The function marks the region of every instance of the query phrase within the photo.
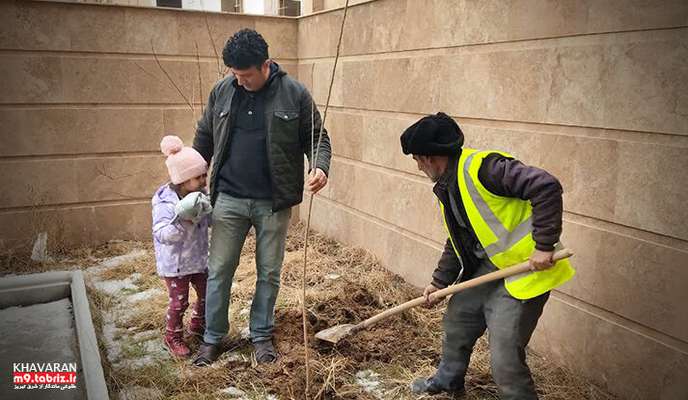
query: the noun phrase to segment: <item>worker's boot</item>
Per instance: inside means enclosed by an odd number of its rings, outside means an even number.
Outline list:
[[[186,358],[190,356],[191,352],[189,348],[183,340],[181,332],[168,332],[164,338],[164,346],[173,357],[180,358]]]
[[[418,378],[414,380],[411,384],[411,389],[414,394],[426,394],[433,395],[443,393],[445,393],[456,398],[461,396],[465,394],[465,390],[463,388],[452,390],[447,390],[442,387],[430,377],[431,378]]]

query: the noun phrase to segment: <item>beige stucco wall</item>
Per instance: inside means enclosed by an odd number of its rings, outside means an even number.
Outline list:
[[[5,250],[26,244],[39,232],[48,230],[51,249],[118,238],[150,238],[150,198],[156,187],[166,180],[166,171],[158,145],[163,134],[176,133],[190,144],[201,101],[205,102],[210,88],[218,78],[217,60],[209,38],[208,25],[219,54],[227,37],[242,27],[255,27],[269,40],[271,54],[289,71],[296,72],[297,20],[291,19],[113,6],[12,1],[1,1],[0,6],[0,76],[0,165],[4,190],[0,191],[0,249]],[[164,75],[154,59],[151,42],[161,63],[188,99],[195,99],[196,117]],[[199,68],[203,86],[199,88]]]
[[[400,153],[399,136],[403,129],[424,114],[443,110],[458,119],[465,133],[467,146],[505,150],[558,176],[565,188],[564,243],[575,251],[576,279],[555,291],[532,343],[534,349],[578,370],[627,399],[688,399],[688,262],[688,182],[685,178],[688,165],[688,4],[684,1],[457,1],[453,0],[411,1],[380,0],[350,8],[328,119],[334,151],[330,184],[314,205],[313,227],[342,241],[371,249],[387,267],[420,287],[428,283],[445,237],[430,183],[417,171],[414,162]],[[299,77],[311,87],[320,105],[325,102],[342,10],[301,18],[299,25]]]

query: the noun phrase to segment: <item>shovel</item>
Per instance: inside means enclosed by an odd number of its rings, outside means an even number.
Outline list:
[[[315,337],[321,340],[330,342],[335,344],[345,338],[369,327],[384,319],[425,303],[425,297],[421,296],[382,312],[357,324],[344,324],[335,326],[316,333]],[[489,282],[505,278],[524,273],[530,272],[530,262],[526,261],[517,265],[486,274],[476,278],[457,284],[452,285],[435,292],[430,295],[431,300],[442,298],[455,293]],[[568,249],[564,249],[556,252],[553,256],[553,261],[556,262],[570,257],[574,254]]]

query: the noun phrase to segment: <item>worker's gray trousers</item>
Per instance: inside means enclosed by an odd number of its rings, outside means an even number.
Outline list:
[[[518,300],[508,294],[504,286],[504,280],[499,280],[481,285],[453,295],[449,302],[443,323],[445,332],[442,359],[438,370],[432,380],[442,388],[449,391],[460,391],[464,385],[464,379],[474,344],[487,328],[491,360],[491,369],[493,377],[498,386],[502,400],[516,399],[524,400],[537,398],[531,374],[526,362],[525,350],[549,296],[549,292],[535,298],[524,301]],[[475,277],[497,270],[489,261],[484,261],[476,273]]]

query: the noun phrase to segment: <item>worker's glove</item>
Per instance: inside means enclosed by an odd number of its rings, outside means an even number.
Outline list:
[[[175,209],[176,216],[181,219],[193,222],[194,224],[199,222],[204,216],[212,212],[212,208],[210,200],[208,196],[201,192],[192,192],[187,195],[176,204]]]

